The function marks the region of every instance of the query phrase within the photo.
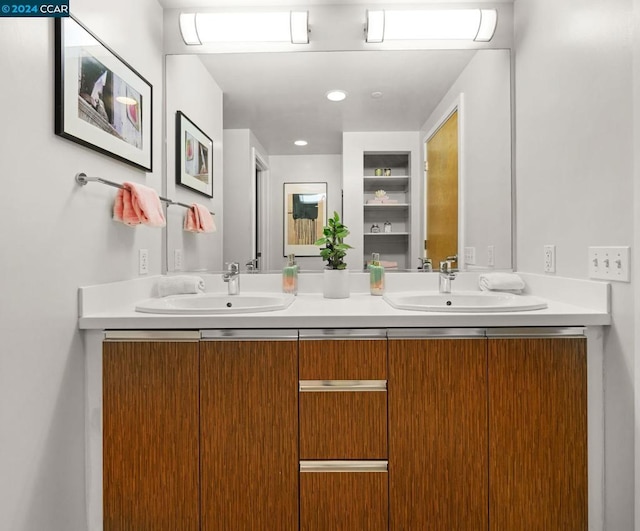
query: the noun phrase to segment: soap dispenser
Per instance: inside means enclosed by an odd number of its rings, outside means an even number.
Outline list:
[[[282,276],[282,284],[283,292],[292,294],[296,295],[298,290],[298,266],[296,263],[294,254],[289,254],[287,263],[283,269]]]
[[[383,295],[385,287],[385,278],[383,266],[380,264],[379,253],[372,253],[372,260],[368,267],[370,275],[370,291],[371,295]]]

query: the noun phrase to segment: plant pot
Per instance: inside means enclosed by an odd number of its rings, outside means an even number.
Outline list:
[[[335,299],[346,298],[350,297],[349,277],[349,273],[347,269],[339,270],[329,269],[325,269],[323,277],[323,294],[325,298]]]

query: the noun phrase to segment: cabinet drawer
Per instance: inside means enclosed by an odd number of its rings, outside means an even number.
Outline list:
[[[299,376],[301,380],[387,380],[387,339],[361,339],[357,340],[345,339],[326,339],[320,340],[311,339],[299,341]]]
[[[387,459],[387,394],[384,388],[374,391],[300,392],[299,401],[300,421],[300,459]]]
[[[320,531],[387,530],[389,521],[388,508],[388,480],[386,472],[300,472],[300,529],[304,531]]]

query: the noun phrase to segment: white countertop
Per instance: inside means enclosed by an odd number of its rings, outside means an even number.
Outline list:
[[[154,286],[159,277],[153,277],[79,288],[79,328],[84,329],[103,330],[190,329],[253,328],[364,328],[463,327],[596,326],[610,324],[609,287],[607,283],[520,273],[527,285],[525,293],[541,297],[547,301],[548,307],[540,310],[509,312],[466,313],[413,311],[394,309],[380,297],[370,295],[367,290],[368,276],[364,273],[352,273],[352,293],[348,299],[325,299],[321,293],[320,274],[309,274],[300,276],[300,291],[295,300],[287,309],[278,311],[224,315],[174,315],[142,313],[134,311],[136,302],[153,296]],[[387,290],[408,291],[437,290],[437,274],[417,273],[393,273],[387,275]],[[278,291],[280,287],[279,274],[241,275],[241,288],[250,291]],[[460,273],[451,290],[477,289],[477,273]],[[201,275],[206,280],[207,291],[225,292],[218,275]]]

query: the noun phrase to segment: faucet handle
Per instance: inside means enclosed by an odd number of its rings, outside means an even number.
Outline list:
[[[440,264],[440,272],[444,274],[448,274],[452,276],[452,278],[455,277],[457,270],[452,267],[452,261],[447,259],[448,260],[441,261]]]
[[[254,259],[250,259],[246,262],[245,267],[246,267],[248,272],[252,272],[251,273],[256,271],[258,266],[258,258],[252,258]]]
[[[226,262],[225,265],[228,272],[233,273],[238,273],[239,271],[239,263],[237,262]]]
[[[420,264],[418,268],[424,271],[428,271],[428,272],[432,271],[432,259],[428,258],[420,257],[418,257]]]

